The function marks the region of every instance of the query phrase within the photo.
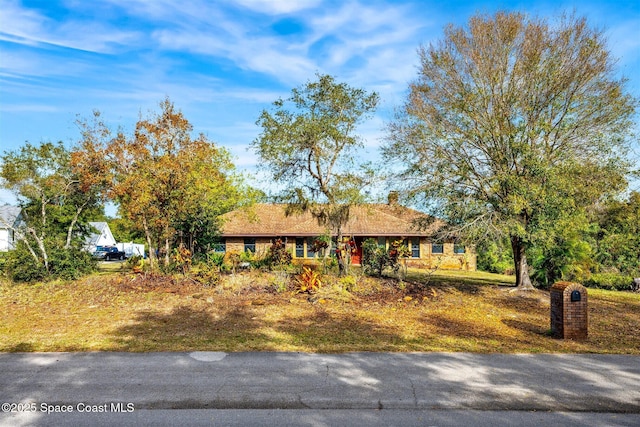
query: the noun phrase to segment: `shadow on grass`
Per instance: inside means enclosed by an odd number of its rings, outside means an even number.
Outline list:
[[[447,343],[448,348],[458,351],[473,352],[506,352],[517,351],[523,344],[530,345],[549,350],[554,349],[554,343],[546,336],[546,328],[527,321],[512,319],[502,319],[493,323],[483,324],[477,321],[457,319],[444,315],[432,315],[423,319],[434,327],[434,337],[443,342]]]
[[[227,348],[229,342],[237,341],[238,345],[249,343],[253,341],[261,342],[265,340],[264,336],[256,331],[258,324],[251,319],[252,315],[241,307],[232,308],[221,316],[184,306],[180,306],[168,313],[153,311],[143,311],[138,314],[131,324],[117,328],[113,334],[114,350],[133,351],[178,351],[205,348],[214,350]]]
[[[392,329],[355,319],[351,316],[329,313],[317,307],[310,313],[287,314],[276,320],[264,320],[253,306],[230,307],[227,311],[218,310],[214,313],[204,310],[197,310],[183,305],[169,313],[153,311],[140,312],[131,324],[119,328],[114,331],[110,350],[139,352],[156,351],[187,351],[200,350],[233,352],[244,351],[301,351],[308,352],[377,351],[392,351],[421,350],[420,344],[410,339],[404,339]]]
[[[0,347],[0,352],[7,352],[11,353],[22,352],[30,352],[34,351],[35,347],[32,343],[22,342],[9,347],[3,348]]]
[[[511,328],[516,329],[529,334],[533,334],[545,337],[549,337],[549,326],[542,327],[533,323],[512,319],[503,319],[502,323]]]
[[[457,291],[475,294],[482,288],[487,286],[514,287],[515,285],[514,279],[506,278],[496,275],[485,277],[480,274],[472,274],[470,271],[467,276],[461,272],[457,275],[453,276],[449,276],[445,273],[436,272],[432,274],[421,271],[412,271],[406,276],[408,280],[419,286],[425,287],[442,288],[450,287],[459,290]]]

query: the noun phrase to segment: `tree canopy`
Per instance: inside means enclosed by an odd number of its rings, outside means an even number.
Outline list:
[[[100,215],[102,210],[99,194],[95,189],[86,185],[82,177],[70,164],[71,152],[61,143],[44,142],[38,145],[27,143],[20,149],[3,153],[0,172],[3,187],[13,192],[21,209],[21,221],[17,224],[4,223],[2,226],[11,230],[18,241],[18,252],[25,250],[31,258],[21,259],[19,254],[14,258],[16,262],[15,269],[18,275],[24,274],[26,280],[37,279],[58,271],[63,258],[78,258],[79,254],[69,255],[71,251],[79,251],[84,243],[84,238],[89,231],[88,222],[91,216]]]
[[[533,245],[544,245],[552,241],[559,231],[575,223],[572,219],[584,214],[584,208],[624,188],[627,169],[626,150],[636,102],[625,90],[625,80],[615,76],[614,62],[601,32],[589,27],[585,19],[564,16],[553,24],[518,13],[499,12],[493,16],[478,15],[471,18],[466,27],[448,26],[440,43],[419,48],[420,66],[417,79],[410,84],[410,91],[404,107],[390,126],[384,152],[387,159],[399,161],[402,168],[401,178],[410,196],[422,197],[433,211],[449,220],[459,234],[477,237],[481,234],[507,236],[511,243],[518,287],[531,287],[526,252]]]
[[[270,171],[275,182],[287,188],[280,194],[280,199],[288,203],[291,211],[298,210],[309,211],[321,223],[340,235],[342,226],[348,219],[349,206],[362,201],[362,189],[372,174],[365,165],[356,163],[354,156],[357,149],[363,146],[361,139],[355,133],[356,127],[376,110],[379,99],[377,94],[336,82],[331,75],[317,75],[317,80],[298,88],[293,88],[290,98],[275,100],[272,111],[264,110],[256,123],[262,127],[262,133],[252,144],[262,162]]]
[[[114,135],[97,119],[92,123],[83,122],[82,162],[88,175],[94,174],[96,184],[105,181],[108,187],[108,196],[118,204],[120,215],[133,223],[144,233],[153,264],[156,250],[162,254],[164,263],[168,265],[174,245],[183,244],[193,252],[210,241],[218,228],[218,216],[252,199],[253,193],[243,182],[242,177],[236,173],[230,154],[227,150],[214,144],[201,134],[195,138],[191,137],[192,125],[168,98],[160,103],[160,112],[139,120],[136,124],[134,133],[130,136],[120,132]]]

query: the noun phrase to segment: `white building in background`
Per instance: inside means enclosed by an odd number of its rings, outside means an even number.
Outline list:
[[[14,249],[16,240],[14,229],[20,226],[22,219],[21,213],[23,209],[15,206],[5,205],[0,207],[0,252],[5,252],[9,250]]]
[[[117,247],[119,251],[125,252],[127,258],[137,255],[145,257],[145,245],[131,242],[127,243],[117,243],[107,223],[105,222],[90,222],[89,224],[96,230],[87,238],[86,247],[87,250],[92,253],[96,251],[98,247],[113,246]]]
[[[125,252],[127,258],[134,256],[140,256],[146,259],[145,250],[145,244],[138,244],[131,242],[127,243],[116,243],[118,250]]]
[[[89,225],[93,227],[97,231],[93,231],[87,238],[86,243],[86,249],[91,253],[95,252],[98,246],[116,246],[116,241],[107,223],[105,222],[89,222]]]

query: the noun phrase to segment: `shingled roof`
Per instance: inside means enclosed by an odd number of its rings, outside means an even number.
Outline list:
[[[233,211],[223,215],[222,237],[231,237],[315,236],[325,234],[326,228],[318,224],[317,220],[309,213],[287,216],[285,213],[286,205],[280,204],[257,204],[247,208]],[[371,236],[429,236],[442,226],[442,221],[434,221],[427,230],[420,230],[415,221],[428,217],[424,213],[396,204],[367,204],[351,206],[349,222],[343,227],[343,233],[348,235]]]
[[[0,228],[13,227],[18,219],[22,211],[23,210],[19,207],[8,205],[0,206]]]

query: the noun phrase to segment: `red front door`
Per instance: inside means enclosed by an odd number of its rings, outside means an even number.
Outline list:
[[[356,246],[356,248],[352,251],[351,258],[351,264],[354,265],[360,265],[362,261],[362,245],[363,241],[362,238],[355,238]]]

